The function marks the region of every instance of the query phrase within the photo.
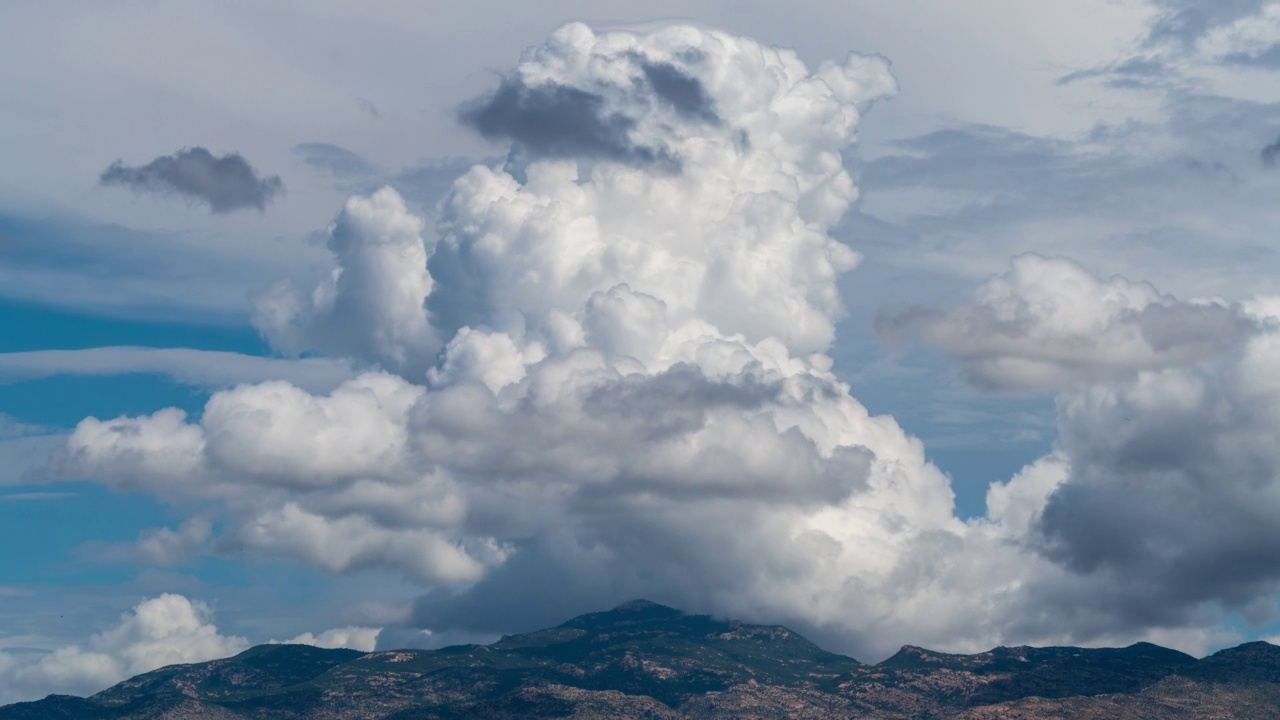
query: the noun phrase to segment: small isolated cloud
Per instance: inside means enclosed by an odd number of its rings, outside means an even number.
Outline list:
[[[30,700],[52,693],[88,695],[129,677],[172,664],[200,662],[232,655],[246,649],[249,643],[245,638],[221,635],[212,621],[210,608],[180,595],[167,593],[140,603],[114,627],[93,636],[86,645],[63,646],[35,659],[0,653],[0,701]]]
[[[339,178],[366,176],[376,172],[377,168],[359,155],[349,150],[332,144],[314,142],[295,145],[291,150],[310,166]]]
[[[99,178],[100,184],[126,187],[138,192],[182,196],[194,202],[207,203],[213,213],[227,213],[242,209],[255,208],[261,211],[285,189],[279,176],[261,177],[242,155],[231,153],[217,157],[203,147],[189,147],[170,155],[158,157],[144,166],[129,166],[118,160],[108,167]]]
[[[327,630],[317,635],[308,632],[282,642],[286,644],[302,644],[331,649],[344,648],[368,652],[375,650],[382,628],[350,626]]]
[[[882,315],[877,319],[877,332],[889,340],[914,332],[924,344],[935,346],[962,362],[967,377],[978,386],[992,391],[1045,391],[1121,379],[1145,370],[1185,366],[1212,359],[1242,344],[1257,331],[1257,322],[1238,306],[1212,302],[1182,302],[1160,293],[1148,283],[1134,283],[1118,276],[1100,281],[1069,260],[1027,254],[1013,259],[1011,271],[992,278],[978,287],[970,297],[946,306]]]

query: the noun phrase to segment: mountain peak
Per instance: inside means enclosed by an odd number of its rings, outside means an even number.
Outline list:
[[[932,666],[943,666],[951,656],[933,651],[915,645],[903,645],[898,652],[877,665],[888,668],[898,668],[902,669]]]
[[[613,608],[611,612],[637,612],[660,611],[671,614],[683,614],[679,610],[650,601],[646,599],[634,599],[623,603]]]

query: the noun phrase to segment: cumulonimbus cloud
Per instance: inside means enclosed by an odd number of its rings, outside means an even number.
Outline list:
[[[213,213],[227,213],[242,209],[255,208],[261,211],[285,189],[279,176],[261,177],[242,155],[230,152],[218,158],[205,148],[196,146],[182,149],[170,155],[161,156],[142,166],[129,166],[120,161],[113,162],[100,176],[99,181],[102,185],[122,186],[139,192],[180,196],[192,201],[206,203]]]
[[[282,283],[259,297],[255,323],[279,350],[349,357],[367,371],[325,394],[283,382],[248,384],[216,393],[196,421],[171,408],[147,416],[83,420],[57,460],[60,473],[219,511],[218,553],[291,558],[328,572],[392,571],[424,588],[413,619],[430,630],[511,630],[640,595],[723,615],[788,621],[838,648],[874,657],[904,642],[968,649],[1005,642],[1108,641],[1196,627],[1195,611],[1231,598],[1164,594],[1175,587],[1159,574],[1135,591],[1117,580],[1124,558],[1095,559],[1062,522],[1113,490],[1125,461],[1162,462],[1164,447],[1144,440],[1113,456],[1091,454],[1085,435],[1115,404],[1083,394],[1063,400],[1063,446],[991,492],[987,518],[958,520],[948,479],[891,417],[871,415],[832,371],[828,350],[843,309],[836,282],[860,257],[828,234],[858,195],[842,161],[864,111],[896,90],[885,60],[857,55],[809,69],[793,53],[715,31],[678,26],[643,34],[595,32],[575,23],[559,30],[467,112],[479,131],[523,145],[506,163],[474,166],[455,181],[432,230],[390,188],[349,200],[330,230],[333,271],[313,289]],[[1270,358],[1266,323],[1234,307],[1177,303],[1143,284],[1094,280],[1079,293],[1082,271],[1040,259],[1024,259],[968,303],[912,322],[961,358],[1029,357],[1068,387],[1080,381],[1112,383],[1119,396],[1199,371],[1227,378],[1244,347]],[[1258,412],[1214,429],[1223,459],[1259,436],[1268,428]],[[1195,501],[1202,478],[1166,485],[1170,502]],[[551,122],[571,110],[585,134],[564,138]],[[1158,605],[1166,611],[1138,618],[1125,598]],[[1116,521],[1132,547],[1146,529]],[[973,338],[952,337],[948,322],[972,325]],[[1186,540],[1189,550],[1211,545],[1209,536]],[[1254,572],[1246,577],[1264,587],[1272,577]]]

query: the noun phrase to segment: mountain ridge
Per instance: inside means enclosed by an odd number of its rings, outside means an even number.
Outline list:
[[[284,644],[256,646],[231,657],[202,663],[168,666],[131,678],[87,698],[61,695],[0,707],[0,720],[128,720],[347,719],[544,718],[904,718],[1197,717],[1230,710],[1233,717],[1268,717],[1280,714],[1280,647],[1259,641],[1224,650],[1202,659],[1149,643],[1136,643],[1125,648],[1001,647],[970,655],[941,653],[908,644],[882,663],[868,664],[823,649],[785,626],[749,624],[690,613],[639,599],[602,612],[583,614],[551,628],[508,636],[488,645],[458,645],[432,650],[359,651]]]

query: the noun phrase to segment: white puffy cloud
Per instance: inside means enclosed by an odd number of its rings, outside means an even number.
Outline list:
[[[383,628],[376,628],[356,626],[330,629],[322,632],[318,635],[308,632],[282,642],[288,644],[302,644],[325,648],[344,648],[358,650],[364,652],[370,652],[376,649],[378,639]]]
[[[1007,482],[995,482],[989,488],[986,498],[987,518],[1001,526],[1013,537],[1024,538],[1033,530],[1049,497],[1068,477],[1070,468],[1066,459],[1056,452],[1045,456],[1023,468]]]
[[[938,347],[961,361],[970,380],[985,388],[1004,391],[1050,390],[1125,378],[1143,370],[1185,366],[1212,359],[1240,345],[1254,332],[1256,321],[1240,308],[1220,301],[1182,302],[1160,293],[1149,283],[1128,281],[1120,276],[1101,281],[1070,260],[1027,254],[1013,259],[1011,270],[980,285],[970,297],[944,306],[878,318],[879,331],[890,338],[905,331],[915,331],[922,342]]]
[[[221,635],[212,621],[208,606],[179,595],[167,593],[141,602],[114,627],[92,636],[87,644],[60,647],[31,661],[0,653],[0,689],[9,701],[39,698],[50,693],[90,695],[126,678],[172,664],[200,662],[232,655],[248,648],[245,638]]]
[[[293,353],[316,349],[405,373],[423,373],[441,344],[428,321],[424,300],[432,292],[433,281],[426,268],[427,249],[422,240],[423,221],[408,211],[402,198],[393,189],[385,188],[368,197],[352,197],[329,229],[328,247],[340,262],[328,279],[306,295],[287,281],[281,281],[257,298],[254,325],[278,347]]]

